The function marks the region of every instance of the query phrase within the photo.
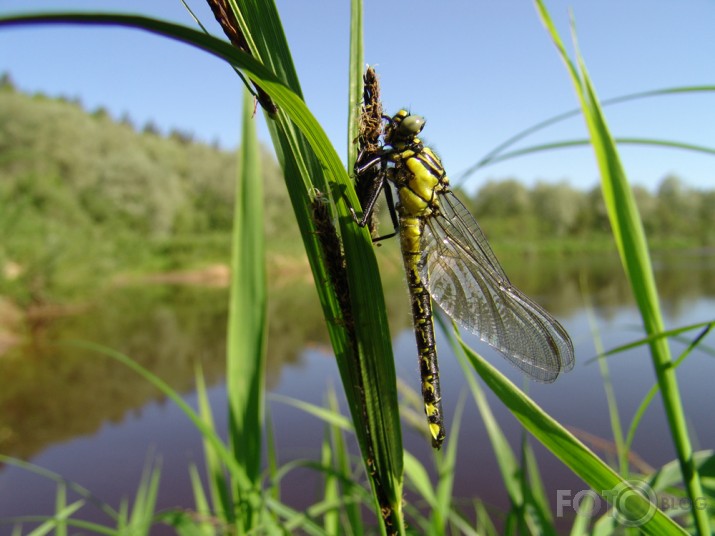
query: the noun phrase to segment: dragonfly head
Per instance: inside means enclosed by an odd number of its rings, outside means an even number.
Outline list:
[[[411,142],[422,130],[425,125],[425,119],[420,116],[411,114],[404,109],[399,111],[391,118],[386,130],[386,142],[390,145],[397,145]]]

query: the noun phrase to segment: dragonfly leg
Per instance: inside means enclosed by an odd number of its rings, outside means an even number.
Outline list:
[[[391,233],[374,238],[373,239],[373,243],[379,242],[383,240],[391,238],[397,235],[399,231],[399,222],[396,211],[393,196],[392,190],[388,182],[386,182],[383,187],[388,208],[393,225],[394,231]]]

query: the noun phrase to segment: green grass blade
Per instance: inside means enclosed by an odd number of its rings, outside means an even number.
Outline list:
[[[269,507],[277,516],[283,520],[281,528],[289,534],[297,533],[306,534],[313,536],[328,536],[322,528],[310,518],[306,512],[299,512],[278,501],[269,498],[267,501]]]
[[[629,446],[624,442],[623,431],[614,390],[598,327],[585,283],[582,280],[582,295],[584,296],[588,322],[590,327],[593,341],[598,357],[599,368],[603,383],[609,415],[610,422],[618,459],[619,472],[625,479],[628,475],[628,460]]]
[[[254,491],[260,489],[261,453],[263,429],[265,390],[265,344],[267,328],[267,300],[263,224],[263,191],[260,164],[260,156],[254,121],[252,117],[253,98],[248,91],[244,91],[243,110],[242,141],[239,153],[239,171],[236,189],[231,270],[231,283],[228,326],[227,357],[227,388],[230,416],[230,440],[235,458],[245,474],[245,479]],[[254,526],[250,519],[256,512],[246,511],[244,521],[246,527]]]
[[[478,168],[470,169],[470,173],[482,168],[511,159],[531,154],[575,147],[585,147],[591,145],[591,139],[571,139],[533,145],[510,151],[501,153],[492,157],[488,160],[480,163]],[[616,145],[630,145],[659,147],[689,151],[709,155],[715,155],[715,148],[701,145],[670,140],[637,137],[615,137],[614,141]]]
[[[525,451],[524,469],[520,466],[514,453],[492,412],[485,395],[478,383],[463,351],[455,336],[455,331],[447,329],[446,324],[441,317],[437,317],[440,326],[447,337],[459,362],[488,434],[504,484],[510,499],[515,517],[519,522],[525,521],[533,525],[538,524],[538,533],[551,534],[553,530],[548,504],[535,461],[527,457],[531,452],[525,440],[521,448]],[[526,481],[525,468],[532,480]]]
[[[90,503],[96,508],[101,511],[111,519],[116,522],[120,515],[116,509],[94,496],[90,490],[74,482],[67,480],[59,474],[31,463],[11,457],[6,455],[0,454],[0,463],[17,467],[26,470],[49,480],[56,482],[58,486],[63,486],[77,494],[85,500],[85,502]]]
[[[282,80],[287,86],[291,88],[302,98],[302,93],[290,50],[282,25],[277,8],[273,0],[229,0],[239,26],[247,41],[252,55],[264,64]]]
[[[632,444],[635,438],[636,431],[645,412],[659,390],[659,386],[656,382],[649,390],[643,398],[634,415],[628,430],[625,442],[626,449],[630,450]],[[687,348],[680,355],[673,365],[673,369],[677,369],[681,364],[703,340],[713,327],[713,323],[706,323],[705,326],[695,339],[691,341]]]
[[[153,464],[150,460],[145,466],[135,496],[132,512],[127,529],[134,534],[150,534],[154,518],[161,473],[161,467],[158,461]]]
[[[418,459],[408,452],[405,452],[404,460],[405,474],[411,485],[428,505],[432,508],[436,507],[437,498],[434,491],[433,486],[426,469]]]
[[[363,83],[363,9],[362,0],[351,0],[350,35],[349,70],[348,101],[348,111],[347,154],[348,170],[352,170],[353,165],[357,158],[357,146],[354,142],[358,135],[358,129],[360,106],[362,101]]]
[[[117,522],[117,526],[120,531],[124,531],[128,527],[130,514],[129,513],[129,504],[127,498],[123,497],[120,503],[119,510],[118,508],[119,514]]]
[[[56,514],[55,516],[58,520],[55,530],[55,536],[67,536],[67,526],[63,519],[59,515],[67,506],[67,486],[63,483],[58,486],[55,496],[55,510]]]
[[[577,514],[569,534],[572,536],[588,535],[588,527],[591,520],[589,516],[582,515],[577,512]],[[579,505],[579,511],[590,512],[594,506],[595,501],[593,496],[590,494],[586,494]]]
[[[630,484],[625,481],[572,434],[545,412],[495,368],[459,340],[472,366],[487,385],[500,399],[527,430],[594,490],[608,500],[612,497],[613,490],[621,490],[625,486],[630,489]],[[638,528],[648,534],[683,534],[684,531],[640,494],[634,491],[633,502],[628,505],[638,517],[653,514],[651,518]]]
[[[674,460],[665,464],[656,471],[649,479],[649,483],[654,490],[661,491],[673,486],[680,485],[682,476],[679,471],[679,465],[678,460]],[[705,478],[711,479],[715,478],[715,450],[706,450],[695,452],[693,458],[700,474]],[[712,498],[715,491],[711,488],[707,495]],[[700,502],[701,506],[703,504],[705,497]]]
[[[520,469],[517,459],[506,437],[500,427],[493,414],[483,391],[477,382],[472,369],[468,364],[466,356],[459,346],[454,345],[454,339],[450,333],[450,341],[457,356],[475,403],[480,413],[496,458],[505,488],[512,504],[519,507],[523,506],[524,498],[518,476]]]
[[[196,533],[205,536],[211,536],[213,532],[212,524],[210,520],[212,512],[208,499],[204,490],[199,471],[196,465],[192,463],[189,466],[189,474],[194,500],[195,508],[197,515],[197,519],[195,523]]]
[[[570,59],[544,5],[540,0],[536,0],[539,12],[569,72],[582,108],[583,115],[587,126],[600,172],[602,191],[613,233],[622,263],[642,317],[646,333],[650,335],[662,332],[664,328],[657,291],[644,231],[633,194],[583,60],[577,49],[577,67]],[[672,437],[680,461],[685,485],[692,504],[703,495],[702,487],[693,463],[691,446],[677,382],[668,344],[664,338],[650,342],[651,355]],[[696,523],[699,534],[710,534],[710,527],[707,512],[694,510]]]
[[[476,525],[478,533],[489,536],[496,536],[498,533],[491,519],[487,510],[481,501],[476,501],[475,508],[477,521]]]
[[[464,171],[460,173],[455,183],[461,183],[464,179],[478,170],[491,164],[507,158],[505,150],[514,145],[519,141],[545,128],[567,119],[580,115],[582,112],[581,108],[576,108],[538,122],[517,133],[498,145],[487,153],[484,157]],[[708,85],[700,86],[681,86],[644,91],[603,100],[601,106],[608,106],[625,102],[655,97],[682,94],[706,92],[715,92],[715,86]],[[507,154],[519,154],[516,152],[510,152]]]
[[[340,482],[341,490],[341,497],[345,503],[344,507],[347,520],[347,524],[343,525],[343,532],[350,535],[360,535],[365,532],[361,515],[358,490],[361,490],[360,484],[350,479],[344,479]],[[344,475],[351,475],[350,453],[346,444],[343,429],[337,426],[331,426],[331,439],[335,461],[335,467],[337,472]],[[339,412],[339,406],[336,394],[332,388],[329,391],[329,408],[335,413]]]
[[[326,472],[323,476],[323,496],[322,501],[326,504],[334,503],[339,504],[340,495],[338,482],[333,473]],[[334,460],[332,447],[330,439],[330,426],[325,426],[324,435],[321,445],[321,464],[325,466],[334,466]],[[323,528],[327,534],[338,534],[340,525],[339,508],[327,510],[323,516]]]
[[[266,446],[267,466],[266,470],[268,482],[272,483],[268,491],[271,497],[276,500],[280,500],[281,490],[280,484],[276,477],[278,469],[278,454],[275,439],[275,434],[273,424],[271,409],[270,405],[266,405]]]
[[[89,533],[100,534],[110,536],[124,535],[121,531],[111,527],[106,527],[97,523],[89,522],[65,516],[67,525],[69,526],[78,528],[83,530],[82,532],[76,531],[72,534],[82,534]],[[71,508],[77,503],[74,503],[69,507]],[[38,521],[36,519],[29,521]]]
[[[342,483],[355,483],[351,474],[342,472],[331,466],[325,466],[312,460],[303,460],[299,459],[288,462],[282,465],[277,472],[275,480],[278,481],[285,477],[292,471],[298,469],[309,469],[321,473],[328,473],[336,477]],[[371,496],[370,491],[359,485],[355,485],[355,491],[356,497],[355,502],[362,502],[369,507],[374,505],[370,503]]]
[[[522,461],[525,485],[524,489],[524,493],[527,504],[527,509],[526,513],[531,519],[531,524],[538,525],[540,534],[557,534],[553,525],[553,517],[551,513],[548,496],[546,492],[533,449],[525,436],[522,442]]]
[[[211,445],[219,458],[234,479],[240,482],[244,489],[248,489],[248,484],[240,479],[245,478],[245,473],[238,465],[231,452],[225,446],[216,432],[202,420],[201,416],[196,413],[182,398],[179,394],[160,378],[127,356],[122,353],[95,343],[83,341],[70,341],[73,346],[109,357],[123,364],[136,372],[152,384],[176,404],[183,413],[187,416],[194,426]]]
[[[54,530],[60,531],[65,530],[67,525],[72,523],[67,521],[72,515],[85,505],[85,500],[79,500],[56,511],[55,515],[53,518],[45,520],[42,524],[28,533],[28,536],[43,536]],[[29,517],[27,521],[32,521]]]
[[[650,335],[646,337],[614,348],[603,353],[603,357],[609,356],[647,344],[655,340],[663,338],[675,337],[676,335],[697,329],[705,328],[709,330],[715,327],[715,320],[712,321],[702,322],[668,330],[658,333]],[[587,365],[594,361],[598,360],[600,355],[585,362]]]
[[[326,408],[302,401],[280,395],[272,394],[271,399],[285,403],[312,415],[335,427],[345,431],[354,431],[351,422],[338,411]]]
[[[221,463],[219,453],[213,448],[213,444],[204,437],[203,442],[204,458],[209,490],[214,514],[228,525],[235,523],[235,513],[232,506],[231,489],[227,481],[224,467]],[[196,391],[200,417],[205,426],[215,434],[216,430],[208,397],[202,369],[197,365],[195,374],[196,380]]]
[[[466,536],[485,536],[485,531],[479,531],[467,520],[461,515],[453,510],[450,513],[450,520],[451,530],[450,534],[460,534]]]
[[[385,514],[390,514],[391,530],[403,535],[405,529],[402,508],[403,451],[397,392],[397,380],[393,360],[385,357],[393,355],[382,287],[372,245],[366,228],[357,234],[349,208],[360,206],[355,197],[351,195],[348,206],[341,195],[337,207],[345,252],[357,344],[357,367],[354,359],[341,367],[341,375],[358,391],[354,397],[358,401],[350,404],[366,465],[371,481],[380,510]],[[362,98],[363,66],[363,0],[351,0],[348,112],[348,169],[352,170],[357,154],[358,115]],[[366,421],[359,427],[360,420]]]
[[[474,400],[477,406],[483,421],[498,464],[502,479],[510,499],[512,511],[517,513],[516,519],[522,521],[527,519],[527,503],[530,497],[525,491],[527,484],[523,471],[519,464],[516,456],[493,414],[483,391],[477,382],[472,369],[468,365],[467,360],[461,348],[455,344],[454,337],[450,334],[450,341],[459,360]],[[542,524],[542,531],[548,533],[549,524]]]
[[[453,421],[450,427],[450,440],[442,452],[434,454],[437,459],[438,477],[435,508],[432,513],[432,534],[447,534],[447,523],[452,509],[455,476],[457,464],[456,460],[460,429],[465,403],[465,398],[462,393],[456,407]]]

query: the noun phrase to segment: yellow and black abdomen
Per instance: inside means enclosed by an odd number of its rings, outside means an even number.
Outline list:
[[[432,437],[432,445],[436,448],[440,448],[446,434],[443,422],[437,356],[433,323],[431,298],[424,282],[420,276],[419,263],[421,258],[420,239],[424,223],[424,219],[402,215],[400,222],[400,232],[401,248],[407,276],[417,345],[421,378],[421,389],[430,433]]]
[[[400,222],[399,226],[401,246],[409,287],[420,369],[422,394],[433,446],[438,449],[445,438],[446,433],[443,421],[437,356],[434,329],[431,297],[428,291],[428,283],[421,275],[420,264],[423,254],[421,243],[422,234],[427,220],[438,208],[436,193],[445,185],[446,176],[439,160],[429,149],[422,147],[420,143],[415,148],[400,152],[395,171],[392,177],[398,189],[399,203],[398,209]]]

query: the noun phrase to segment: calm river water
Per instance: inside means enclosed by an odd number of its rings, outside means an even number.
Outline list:
[[[56,344],[63,339],[89,339],[126,353],[170,383],[194,406],[193,379],[195,359],[201,361],[209,386],[215,421],[226,422],[224,376],[227,290],[161,285],[123,287],[94,299],[91,306],[77,315],[34,323],[30,342],[0,357],[0,453],[33,462],[91,490],[98,499],[117,507],[123,497],[132,497],[147,458],[157,455],[163,460],[159,508],[194,507],[187,468],[191,461],[203,466],[200,437],[180,411],[132,371],[107,358]],[[574,339],[577,363],[575,369],[551,385],[529,383],[529,393],[545,410],[584,439],[605,459],[613,459],[608,447],[612,438],[599,365],[589,361],[596,354],[584,298],[584,288],[606,350],[641,337],[640,322],[616,256],[593,256],[504,258],[504,265],[513,282],[557,316]],[[331,386],[341,393],[341,384],[312,285],[293,281],[278,283],[271,289],[268,384],[271,392],[322,405]],[[667,328],[715,319],[715,255],[702,253],[654,254],[654,262]],[[508,501],[484,427],[474,403],[468,400],[462,423],[454,497],[468,499],[478,496],[497,512],[508,509]],[[714,405],[715,340],[711,334],[703,341],[711,350],[694,352],[677,371],[695,448],[715,449]],[[50,514],[54,507],[55,483],[20,468],[0,465],[0,517]],[[415,391],[420,385],[407,296],[399,265],[386,264],[387,300],[390,311],[398,377]],[[299,458],[318,459],[324,424],[277,399],[270,403],[280,464]],[[609,358],[609,366],[622,421],[627,427],[640,401],[655,380],[649,356],[642,347]],[[657,396],[638,430],[633,449],[643,463],[655,468],[675,458],[660,400]],[[586,486],[538,443],[532,440],[552,508],[556,505],[557,490],[570,490],[572,496]],[[442,337],[438,335],[444,404],[448,424],[466,385],[461,369]],[[308,471],[293,472],[284,480],[283,499],[295,508],[304,508],[320,497],[320,480]],[[516,450],[522,433],[519,425],[494,396],[488,396],[493,412]],[[467,341],[519,385],[526,384],[518,371],[485,345],[467,336]],[[404,446],[431,469],[430,444],[406,425]],[[108,522],[93,505],[87,505],[84,518]],[[676,356],[688,341],[671,341]],[[11,525],[0,524],[0,534],[10,534]]]

